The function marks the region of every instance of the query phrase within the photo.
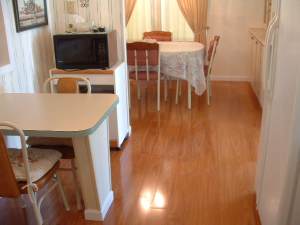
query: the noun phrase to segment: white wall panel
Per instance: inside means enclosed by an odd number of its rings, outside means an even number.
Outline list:
[[[220,43],[216,58],[216,62],[212,73],[219,79],[223,77],[228,80],[249,80],[251,76],[251,49],[249,37],[249,27],[259,27],[263,25],[264,17],[264,0],[209,0],[208,24],[210,27],[209,33],[210,39],[213,35],[217,34],[221,36]]]
[[[10,92],[30,92],[39,91],[39,88],[43,81],[48,75],[49,68],[53,67],[53,57],[51,47],[51,37],[50,30],[48,26],[37,28],[19,33],[16,32],[12,2],[11,0],[1,0],[1,4],[3,11],[8,39],[9,44],[10,58],[12,65],[12,70],[6,73],[0,75],[0,86],[4,87],[5,91]]]

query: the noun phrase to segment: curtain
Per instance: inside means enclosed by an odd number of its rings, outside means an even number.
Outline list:
[[[195,35],[195,41],[198,41],[205,44],[206,42],[207,17],[208,1],[209,0],[177,0],[179,6],[188,23],[193,31]]]
[[[127,25],[127,40],[129,41],[133,41],[142,40],[143,38],[143,33],[152,30],[152,26],[151,11],[152,0],[136,0],[136,5],[131,16],[129,21]]]
[[[178,5],[177,0],[136,0],[136,4],[131,17],[127,25],[127,40],[130,41],[142,40],[144,32],[157,30],[168,31],[172,32],[173,36],[173,40],[178,41],[192,41],[194,38],[194,34],[181,11]]]
[[[136,2],[136,0],[127,0],[125,1],[126,19],[126,25],[127,25],[134,9]]]
[[[152,23],[151,27],[153,31],[161,31],[162,27],[161,26],[161,0],[152,0],[151,3],[151,19]]]
[[[162,30],[164,31],[168,31],[172,32],[172,36],[174,41],[193,41],[194,37],[194,34],[182,13],[178,5],[177,0],[161,0],[161,16]]]

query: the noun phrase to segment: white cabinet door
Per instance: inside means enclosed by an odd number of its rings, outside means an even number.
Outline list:
[[[262,143],[267,143],[263,147],[261,156],[259,160],[258,176],[261,177],[259,180],[258,206],[259,214],[261,218],[262,225],[293,225],[288,220],[291,210],[293,210],[290,196],[292,190],[288,187],[293,184],[289,178],[292,171],[298,165],[294,162],[295,157],[292,157],[299,148],[294,148],[291,144],[295,131],[295,125],[299,126],[300,122],[296,120],[295,104],[299,104],[299,99],[296,98],[296,92],[299,87],[296,80],[299,79],[300,65],[299,61],[300,57],[300,48],[299,44],[300,36],[300,29],[299,25],[300,17],[300,4],[299,0],[281,1],[279,30],[277,50],[277,57],[275,57],[275,71],[272,75],[275,85],[270,84],[272,91],[271,114],[263,120],[263,133],[266,126],[271,128],[263,135]],[[264,104],[268,105],[268,98]]]
[[[254,92],[257,97],[259,102],[260,102],[261,106],[263,105],[263,86],[262,67],[263,54],[264,50],[264,46],[253,36],[251,36],[251,44],[252,52],[251,61],[252,59],[251,66],[251,70],[252,74],[251,85]]]

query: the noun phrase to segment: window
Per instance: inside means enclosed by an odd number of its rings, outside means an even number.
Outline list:
[[[151,19],[151,1],[153,0],[137,0],[136,3],[135,7],[128,23],[127,28],[127,39],[130,40],[141,40],[143,37],[143,33],[146,31],[151,31],[152,24]]]
[[[127,30],[128,40],[141,40],[144,32],[154,30],[153,28],[157,21],[161,21],[161,30],[165,31],[169,31],[173,33],[173,40],[181,40],[190,41],[194,39],[194,35],[192,31],[182,13],[178,5],[177,0],[160,0],[160,9],[155,8],[154,0],[137,0],[134,10],[127,26]],[[161,18],[151,18],[152,14],[156,15],[158,14]],[[159,13],[151,13],[156,10],[156,12],[160,11],[160,16]]]
[[[181,40],[192,41],[194,38],[194,34],[183,15],[176,0],[161,0],[161,12],[162,30],[169,31],[173,32],[173,40]]]

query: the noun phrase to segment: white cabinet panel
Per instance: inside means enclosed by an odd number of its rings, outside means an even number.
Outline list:
[[[256,95],[261,106],[263,106],[264,92],[264,81],[262,68],[263,66],[264,44],[264,37],[263,39],[264,34],[262,29],[251,29],[250,33],[251,43],[251,49],[252,53],[251,58],[251,75],[252,73],[251,81],[251,85],[253,90]]]

